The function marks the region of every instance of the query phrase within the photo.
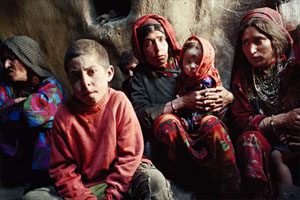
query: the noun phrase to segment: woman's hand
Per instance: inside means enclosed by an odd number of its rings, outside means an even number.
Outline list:
[[[281,129],[286,130],[284,131],[288,133],[284,136],[284,143],[288,144],[289,148],[290,148],[294,150],[300,150],[300,108],[295,108],[288,112],[283,114],[276,115],[274,119],[276,119],[275,124],[276,128],[277,126]]]
[[[291,150],[298,151],[300,150],[300,135],[286,135],[286,141],[288,145],[288,146]]]
[[[179,102],[179,108],[183,108],[198,109],[202,111],[206,111],[217,112],[221,110],[233,101],[233,97],[232,93],[227,90],[224,87],[220,86],[216,88],[209,88],[198,91],[194,91],[187,94],[181,97],[181,105]]]
[[[178,98],[176,98],[181,100],[180,108],[197,109],[201,110],[202,111],[206,111],[210,109],[206,104],[208,102],[204,101],[207,100],[205,93],[207,93],[207,91],[205,90],[201,90],[199,91],[193,91],[188,93],[181,97]]]
[[[287,113],[285,121],[285,128],[287,128],[288,129],[290,134],[292,135],[296,135],[300,136],[300,108],[295,108],[297,109],[293,109]]]
[[[223,87],[221,86],[219,86],[215,88],[210,88],[206,89],[205,97],[206,95],[205,103],[206,103],[205,105],[212,109],[209,110],[209,111],[214,112],[218,112],[225,108],[227,105],[233,101],[233,94]]]

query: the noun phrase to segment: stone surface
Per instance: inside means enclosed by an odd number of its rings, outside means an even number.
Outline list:
[[[28,35],[38,41],[42,46],[46,53],[49,65],[51,69],[58,78],[62,80],[65,86],[70,90],[63,68],[63,59],[65,50],[71,40],[86,37],[96,39],[108,48],[112,64],[117,65],[119,57],[123,51],[131,49],[130,40],[131,30],[131,26],[137,18],[148,13],[155,13],[163,15],[169,20],[176,30],[178,40],[181,45],[190,34],[196,34],[210,40],[216,49],[216,65],[225,84],[228,88],[236,34],[239,21],[244,12],[252,8],[264,5],[263,0],[253,0],[249,1],[237,0],[166,0],[162,1],[150,0],[87,0],[83,1],[63,0],[54,0],[50,1],[44,0],[39,1],[33,0],[0,0],[0,35],[2,39],[14,35]]]

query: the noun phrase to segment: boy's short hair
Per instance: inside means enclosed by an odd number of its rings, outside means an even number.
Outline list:
[[[66,74],[68,71],[68,65],[70,61],[71,60],[76,57],[93,53],[97,53],[96,54],[101,65],[102,66],[106,69],[109,67],[110,63],[109,64],[109,59],[107,51],[101,44],[94,40],[90,39],[80,39],[71,43],[69,47],[67,48],[64,59],[64,67]]]
[[[127,71],[126,66],[131,64],[134,63],[138,63],[138,60],[135,58],[133,53],[128,51],[124,51],[126,52],[123,52],[120,58],[119,62],[119,66],[121,70],[123,73],[127,73]]]

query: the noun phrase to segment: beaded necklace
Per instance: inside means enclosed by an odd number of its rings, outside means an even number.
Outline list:
[[[258,106],[258,112],[261,114],[271,115],[277,113],[279,110],[279,92],[281,84],[282,75],[285,70],[285,67],[284,62],[280,61],[273,64],[267,72],[263,72],[259,69],[256,69],[252,67],[252,74],[253,88],[254,90],[251,95],[253,100],[258,102]]]

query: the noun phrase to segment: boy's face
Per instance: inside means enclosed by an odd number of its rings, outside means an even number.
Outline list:
[[[186,50],[183,57],[183,70],[186,75],[190,77],[196,77],[198,70],[200,64],[202,59],[202,53],[198,48],[192,47]]]
[[[90,54],[84,55],[71,59],[68,65],[68,77],[72,86],[74,94],[84,105],[92,106],[99,102],[106,93],[108,88],[108,83],[113,77],[114,71],[112,66],[109,66],[107,70],[103,67],[96,53],[92,53]]]

